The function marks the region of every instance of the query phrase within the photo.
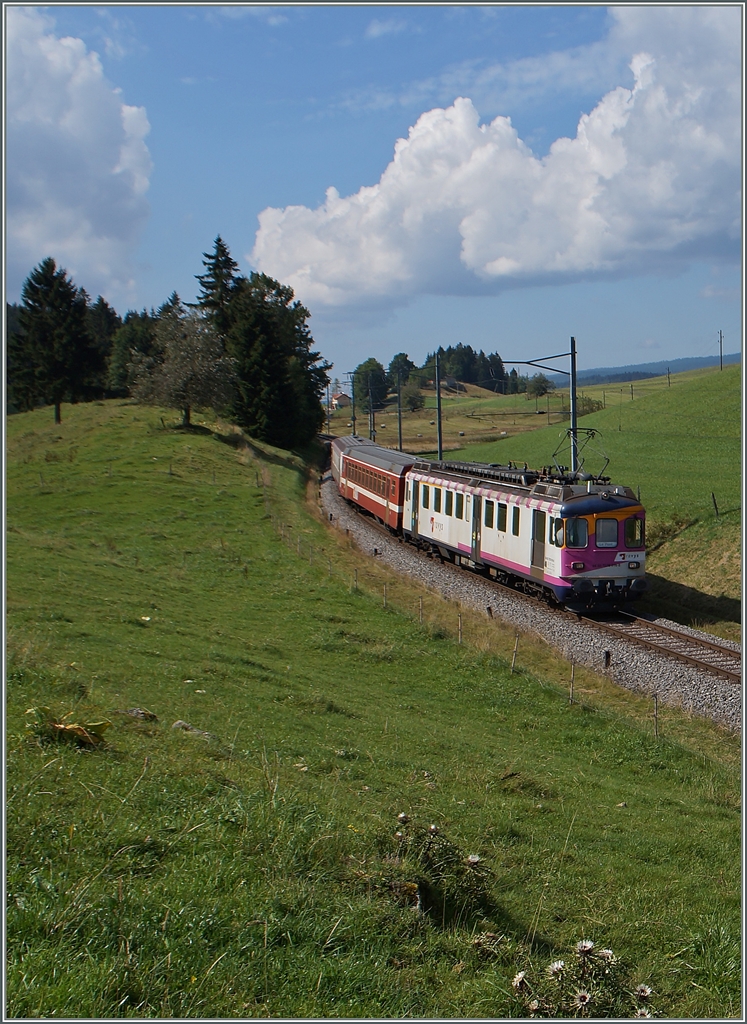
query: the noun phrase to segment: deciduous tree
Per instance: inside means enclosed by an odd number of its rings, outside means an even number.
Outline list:
[[[385,403],[389,389],[388,376],[382,364],[376,358],[371,357],[359,365],[354,372],[355,393],[356,401],[364,412],[370,412],[372,405],[374,410],[381,408]]]
[[[154,352],[149,356],[136,352],[132,365],[133,384],[132,393],[137,400],[148,404],[163,405],[181,410],[183,427],[190,426],[192,408],[207,408],[226,409],[232,401],[236,379],[234,361],[225,353],[222,343],[208,321],[195,311],[186,312],[182,306],[175,307],[172,301],[156,320]]]

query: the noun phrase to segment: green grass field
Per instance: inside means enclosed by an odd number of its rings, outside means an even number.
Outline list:
[[[171,430],[174,414],[111,402],[63,408],[63,423],[55,428],[50,409],[12,416],[7,426],[7,1011],[9,1016],[105,1017],[512,1017],[524,1012],[510,985],[516,971],[566,954],[582,935],[614,950],[627,964],[628,982],[652,985],[654,1007],[666,1017],[738,1017],[740,1013],[740,740],[675,710],[662,711],[658,743],[644,702],[584,672],[576,675],[581,704],[568,705],[564,667],[542,645],[523,638],[517,673],[509,670],[513,633],[465,614],[465,644],[454,636],[455,609],[410,583],[399,583],[328,529],[305,498],[308,477],[299,458],[237,445],[228,429]],[[57,723],[111,722],[105,745],[93,750],[47,741],[25,726],[42,706]],[[144,722],[120,712],[145,708],[159,718]],[[421,626],[414,609],[424,594],[429,614]],[[384,609],[380,585],[388,580],[390,600]],[[201,731],[172,729],[178,719]]]

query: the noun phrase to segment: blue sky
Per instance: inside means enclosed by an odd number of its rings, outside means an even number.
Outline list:
[[[14,302],[31,267],[50,254],[92,294],[103,293],[118,311],[159,305],[174,290],[193,300],[203,253],[220,233],[244,272],[258,268],[291,285],[310,310],[313,336],[338,377],[372,354],[385,363],[403,349],[417,362],[437,346],[462,342],[518,360],[566,350],[569,334],[577,337],[580,368],[717,354],[719,328],[729,352],[741,348],[740,7],[607,8],[595,6],[194,6],[49,5],[42,7],[7,7],[6,291]]]

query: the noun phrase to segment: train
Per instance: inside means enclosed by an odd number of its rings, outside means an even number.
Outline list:
[[[331,474],[341,496],[354,506],[374,517],[398,537],[445,560],[473,570],[514,588],[571,607],[618,606],[640,598],[647,590],[645,571],[645,509],[630,487],[610,483],[610,478],[555,466],[535,470],[510,462],[506,465],[423,459],[354,435],[331,440]]]

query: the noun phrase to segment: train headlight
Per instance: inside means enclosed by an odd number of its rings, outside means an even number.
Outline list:
[[[570,567],[574,570],[583,570],[584,568],[584,563],[582,562],[572,562]]]
[[[628,563],[628,568],[631,569],[638,569],[640,566],[640,562],[634,561],[632,561]]]

